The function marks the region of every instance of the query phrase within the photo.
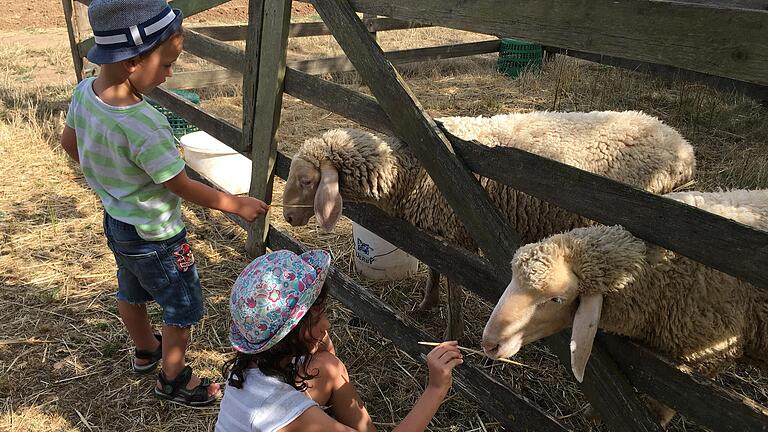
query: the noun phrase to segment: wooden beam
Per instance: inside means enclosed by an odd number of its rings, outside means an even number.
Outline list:
[[[80,51],[76,20],[78,16],[74,13],[75,3],[73,0],[62,0],[63,10],[69,38],[71,53],[73,60],[73,64],[76,76],[76,79],[79,83],[83,78],[83,60],[84,54]]]
[[[241,49],[201,34],[193,30],[187,29],[185,33],[184,50],[213,63],[231,70],[237,71],[242,73],[245,66],[245,51]]]
[[[636,397],[634,389],[605,348],[601,343],[594,343],[585,372],[584,381],[580,386],[585,395],[592,405],[601,415],[601,420],[608,426],[610,430],[618,432],[632,430],[661,432],[661,427],[656,420],[652,418],[646,404]],[[558,357],[563,365],[570,366],[571,362],[571,356],[569,346],[571,336],[569,331],[564,331],[543,340]],[[614,409],[618,406],[622,407],[621,411]],[[575,380],[570,372],[568,376]]]
[[[508,263],[519,243],[517,236],[505,222],[478,181],[455,155],[450,143],[427,114],[390,62],[386,60],[383,51],[371,38],[367,30],[346,0],[316,0],[313,4],[365,82],[374,94],[401,137],[419,159],[471,235],[492,262],[499,264]]]
[[[191,71],[174,73],[174,75],[166,80],[165,87],[173,89],[193,89],[206,88],[218,85],[242,83],[242,72],[234,71],[227,69],[213,69],[215,70]]]
[[[384,54],[392,63],[398,64],[443,59],[495,52],[499,49],[500,41],[496,40],[484,41],[441,46],[392,51]],[[200,33],[195,30],[187,30],[185,38],[185,50],[197,56],[235,71],[241,71],[245,61],[245,54],[243,50],[232,46]],[[344,56],[328,58],[296,61],[290,61],[285,64],[290,68],[312,74],[355,70],[351,62]],[[220,73],[215,77],[224,79],[227,75]],[[204,80],[203,75],[199,79]]]
[[[558,421],[534,405],[527,399],[510,391],[508,387],[500,383],[466,360],[463,365],[456,368],[453,373],[455,388],[460,392],[480,405],[482,409],[496,418],[502,426],[510,430],[529,431],[567,431]],[[329,286],[331,295],[353,311],[398,347],[414,358],[424,359],[428,350],[417,342],[434,340],[429,334],[408,325],[399,314],[334,267],[332,267],[326,282]],[[307,250],[304,246],[286,234],[270,226],[268,241],[271,250],[286,249],[299,253]]]
[[[669,364],[669,362],[651,351],[626,338],[599,332],[597,338],[619,365],[623,372],[637,389],[673,407],[689,420],[715,431],[737,432],[744,431],[768,431],[768,409],[752,400],[723,389],[710,379],[683,372]]]
[[[249,29],[246,41],[246,59],[243,71],[243,147],[252,151],[252,175],[249,195],[271,204],[273,185],[273,172],[277,149],[277,130],[279,125],[282,105],[283,81],[287,51],[288,31],[291,13],[291,0],[266,0],[262,1],[250,0],[249,5]],[[266,251],[266,238],[271,210],[267,214],[257,219],[250,225],[246,247],[249,256],[253,257],[261,255]]]
[[[343,86],[302,72],[287,67],[284,86],[285,92],[304,101],[352,120],[364,126],[386,134],[395,135],[394,126],[374,98]]]
[[[768,0],[685,0],[684,3],[694,3],[699,4],[735,8],[740,8],[757,10],[761,10],[763,11],[768,10]]]
[[[760,231],[715,214],[666,198],[658,196],[583,170],[510,147],[491,148],[451,137],[454,148],[467,165],[475,172],[573,212],[605,224],[620,224],[636,236],[749,282],[762,289],[768,289],[768,232]]]
[[[678,79],[690,82],[698,82],[726,92],[734,91],[759,100],[768,100],[768,86],[764,86],[701,73],[665,65],[638,61],[585,52],[545,46],[544,51],[551,54],[555,53],[581,59],[622,68],[634,71],[658,76],[669,79]]]
[[[412,49],[391,51],[385,53],[385,57],[393,64],[403,64],[444,59],[469,56],[494,52],[499,52],[500,40],[483,41]],[[317,74],[348,71],[354,71],[355,67],[346,56],[287,62],[287,66],[297,70],[311,74]]]
[[[200,26],[188,27],[194,30],[205,35],[221,41],[236,41],[245,39],[247,32],[247,25],[228,25],[224,26]],[[365,23],[370,32],[397,30],[427,27],[430,25],[419,23],[399,20],[391,18],[375,18]],[[289,30],[289,37],[304,37],[330,35],[331,34],[326,25],[321,21],[315,22],[307,22],[291,23]]]
[[[434,25],[533,41],[546,45],[666,65],[768,86],[768,12],[721,6],[686,3],[664,0],[595,0],[588,2],[581,0],[523,0],[514,2],[494,0],[423,0],[416,2],[408,0],[350,0],[355,10],[361,12],[420,22],[426,21]]]

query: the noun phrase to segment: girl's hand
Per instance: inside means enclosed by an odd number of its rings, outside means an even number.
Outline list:
[[[429,370],[429,379],[428,386],[442,391],[446,391],[450,388],[452,381],[452,369],[458,365],[463,363],[463,357],[459,350],[457,341],[446,341],[435,347],[427,356],[427,363]]]
[[[245,196],[243,197],[237,197],[239,206],[237,213],[240,217],[244,218],[246,221],[251,222],[260,216],[266,214],[269,208],[267,204],[260,200],[252,197]]]

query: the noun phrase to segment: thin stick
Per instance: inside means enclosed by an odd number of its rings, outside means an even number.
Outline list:
[[[290,204],[274,203],[270,203],[272,204],[268,204],[272,207],[277,207],[298,208],[313,208],[314,206],[309,204],[305,205],[297,204]]]
[[[19,344],[30,344],[49,343],[53,342],[48,340],[26,339],[0,339],[0,346]]]
[[[495,359],[498,361],[516,365],[525,367],[532,368],[532,366],[517,362],[508,359],[502,358],[498,358],[500,359]],[[485,354],[480,351],[468,348],[462,346],[458,346],[459,349],[474,354],[483,355]],[[434,347],[439,345],[439,343],[422,341],[419,341],[418,344],[428,346]]]

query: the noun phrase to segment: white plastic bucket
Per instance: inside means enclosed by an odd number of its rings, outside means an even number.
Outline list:
[[[250,186],[252,165],[249,159],[203,131],[199,131],[182,136],[180,140],[186,163],[193,169],[219,188],[232,194],[245,194],[249,192]]]
[[[356,223],[352,222],[352,228],[355,256],[354,260],[357,271],[367,278],[378,280],[393,280],[402,279],[412,275],[418,270],[418,260]]]

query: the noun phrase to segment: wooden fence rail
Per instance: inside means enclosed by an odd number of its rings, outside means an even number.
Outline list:
[[[247,25],[232,25],[228,26],[202,26],[188,27],[207,36],[223,41],[233,41],[244,40],[247,29]],[[430,25],[389,18],[375,18],[367,21],[366,26],[370,32],[410,29],[426,27]],[[289,37],[305,37],[329,35],[331,34],[326,25],[321,21],[315,22],[303,22],[291,23],[289,31]]]
[[[581,0],[523,0],[513,2],[490,0],[351,0],[354,11],[505,37],[512,37],[537,42],[544,45],[666,65],[768,86],[768,11],[740,8],[728,2],[712,1],[710,5],[669,1],[631,0],[594,0],[586,3]]]

